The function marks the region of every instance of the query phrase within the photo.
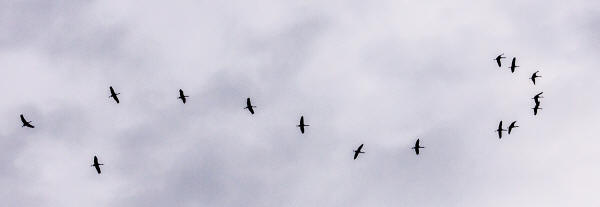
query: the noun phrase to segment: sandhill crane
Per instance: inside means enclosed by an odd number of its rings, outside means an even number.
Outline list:
[[[508,130],[508,134],[510,134],[513,128],[520,127],[516,125],[515,125],[517,121],[514,121],[509,125]]]
[[[115,92],[112,86],[109,86],[110,91],[111,95],[110,97],[109,95],[109,99],[111,97],[115,100],[117,104],[120,103],[118,98],[117,95],[121,94],[119,93],[115,93]]]
[[[186,98],[190,96],[185,96],[183,91],[181,90],[183,89],[179,89],[179,94],[180,94],[178,98],[179,99],[181,99],[184,105],[186,102]]]
[[[253,108],[257,107],[255,105],[254,107],[251,103],[250,98],[247,98],[246,107],[243,109],[248,109],[252,115],[253,113],[254,115],[254,111]]]
[[[539,107],[540,105],[540,104],[538,101],[535,106],[533,107],[535,108],[531,108],[534,110],[534,115],[537,115],[538,111],[539,110],[543,109]]]
[[[516,68],[516,67],[520,67],[516,65],[516,57],[513,57],[512,62],[510,67],[509,67],[512,73],[514,73]]]
[[[23,114],[20,114],[20,118],[22,122],[23,125],[21,126],[24,127],[34,128],[36,127],[30,124],[33,121],[28,121],[24,118]]]
[[[358,155],[361,153],[366,153],[360,150],[362,149],[364,144],[361,144],[354,152],[354,160],[357,159]]]
[[[102,174],[101,173],[100,165],[102,165],[104,164],[100,164],[98,161],[98,160],[97,156],[94,156],[93,163],[91,166],[95,167],[96,170],[98,174]]]
[[[531,99],[534,99],[534,103],[535,101],[536,105],[539,105],[540,103],[539,99],[541,98],[545,98],[542,96],[540,96],[544,93],[542,92],[541,92],[537,94]]]
[[[306,126],[311,126],[309,125],[305,125],[304,122],[303,116],[301,116],[300,123],[300,124],[296,126],[299,127],[302,134],[303,134],[305,129],[303,128]]]
[[[536,84],[536,78],[541,77],[543,76],[537,76],[537,73],[540,71],[537,71],[533,73],[530,79],[531,79],[534,85]]]
[[[497,131],[499,138],[500,140],[502,137],[502,131],[506,131],[506,130],[502,128],[502,121],[500,121],[498,128],[496,131]]]
[[[415,144],[414,147],[410,148],[413,149],[414,149],[417,156],[418,154],[419,156],[419,150],[420,148],[424,148],[426,147],[421,147],[419,143],[421,141],[418,139]]]
[[[495,59],[499,67],[501,67],[501,59],[505,58],[507,57],[503,57],[504,53],[503,53],[499,55],[498,55]]]

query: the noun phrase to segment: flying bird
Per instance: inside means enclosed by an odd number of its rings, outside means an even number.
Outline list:
[[[415,144],[413,148],[410,149],[414,149],[417,156],[418,154],[419,156],[419,150],[420,148],[424,148],[426,147],[421,147],[419,144],[420,140],[418,139]]]
[[[299,127],[302,134],[304,133],[304,127],[307,126],[311,126],[309,125],[305,125],[304,122],[303,116],[301,116],[300,123],[300,124],[296,126]]]
[[[186,102],[186,97],[190,97],[189,96],[185,96],[183,91],[181,90],[183,89],[179,89],[179,94],[180,94],[178,98],[179,100],[180,98],[185,105]]]
[[[534,85],[536,84],[536,78],[541,77],[543,76],[539,76],[536,74],[540,71],[537,71],[533,73],[530,79],[531,79]]]
[[[502,128],[502,121],[500,121],[498,128],[496,131],[498,132],[499,139],[503,138],[502,137],[502,131],[506,131],[506,130]]]
[[[246,107],[243,109],[248,109],[252,115],[253,113],[254,115],[254,111],[253,108],[257,106],[253,106],[251,103],[250,98],[247,98]]]
[[[513,57],[511,66],[509,67],[512,73],[514,73],[516,68],[516,67],[520,67],[516,65],[516,57]]]
[[[27,121],[24,117],[22,113],[20,116],[20,118],[23,124],[22,127],[23,127],[35,128],[36,127],[30,124],[33,121]]]
[[[538,111],[539,110],[543,109],[539,107],[540,105],[538,101],[535,106],[533,107],[535,108],[531,108],[534,110],[534,115],[537,115]]]
[[[542,96],[540,96],[544,93],[542,92],[541,92],[537,94],[531,99],[534,99],[534,103],[535,101],[536,105],[539,105],[540,103],[539,99],[541,98],[545,98]]]
[[[513,128],[520,127],[516,125],[515,125],[517,121],[514,121],[509,125],[508,130],[508,134],[510,134]]]
[[[98,174],[102,174],[101,173],[100,165],[104,165],[99,163],[98,162],[98,158],[95,156],[94,155],[93,165],[90,166],[96,167],[95,168]]]
[[[354,151],[354,160],[357,159],[358,155],[361,153],[366,153],[362,151],[361,150],[364,144],[362,144],[357,148],[358,149]]]
[[[119,100],[117,96],[118,95],[121,93],[115,93],[115,92],[112,86],[109,86],[111,95],[110,97],[109,95],[109,99],[111,97],[115,100],[118,105],[119,101]]]
[[[501,59],[503,58],[507,58],[502,56],[505,54],[503,53],[499,55],[495,58],[495,59],[499,67],[501,67]]]

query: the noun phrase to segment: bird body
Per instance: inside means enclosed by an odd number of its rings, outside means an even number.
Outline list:
[[[497,131],[499,138],[500,140],[502,137],[502,131],[506,131],[506,130],[502,128],[502,121],[500,121],[498,128],[496,131]]]
[[[495,59],[498,65],[498,67],[501,67],[501,59],[506,57],[503,57],[504,53],[503,53],[499,55],[495,58]]]
[[[362,149],[364,144],[362,144],[357,148],[358,149],[354,151],[354,160],[357,159],[358,155],[361,153],[366,153],[360,150]]]
[[[509,67],[512,73],[514,73],[516,68],[520,66],[517,66],[516,63],[516,57],[513,57],[512,62],[510,67]]]
[[[509,125],[508,130],[508,134],[510,134],[513,128],[520,127],[516,125],[515,125],[517,121],[514,121]]]
[[[304,120],[302,115],[301,117],[299,126],[298,124],[297,127],[299,127],[302,134],[304,133],[305,127],[306,126],[311,126],[309,125],[304,124]]]
[[[537,76],[537,73],[540,71],[537,71],[533,73],[530,79],[531,79],[534,85],[536,84],[536,78],[541,77],[543,76]]]
[[[184,105],[186,102],[186,98],[190,96],[185,96],[183,91],[181,90],[183,89],[179,89],[179,94],[180,94],[178,98],[179,99],[181,99]]]
[[[413,149],[414,149],[417,156],[418,154],[419,156],[419,149],[422,148],[426,148],[419,145],[421,144],[419,144],[420,140],[418,138],[414,146],[415,147],[410,148]]]
[[[24,117],[22,113],[20,116],[20,120],[21,119],[23,125],[21,126],[24,127],[34,128],[36,127],[30,124],[33,121],[27,121]]]
[[[251,103],[250,98],[247,98],[246,107],[243,109],[248,109],[252,115],[253,113],[254,115],[254,111],[253,108],[257,107],[255,105],[254,107]]]
[[[96,170],[98,174],[102,174],[101,173],[100,165],[104,165],[100,163],[99,164],[97,156],[94,156],[93,163],[91,166],[95,167]]]
[[[109,86],[110,91],[111,95],[110,97],[109,95],[109,99],[111,97],[115,100],[117,104],[121,102],[119,100],[117,96],[118,95],[121,93],[116,93],[112,86]]]

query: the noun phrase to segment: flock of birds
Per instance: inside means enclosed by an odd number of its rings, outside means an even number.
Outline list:
[[[508,134],[510,134],[514,128],[520,127],[516,125],[516,122],[518,121],[514,121],[509,125],[508,129],[504,129],[503,126],[503,122],[501,121],[500,120],[498,128],[496,131],[500,140],[502,137],[502,132],[507,130]],[[531,99],[533,99],[535,104],[533,108],[532,107],[534,116],[538,114],[538,110],[541,110],[540,105],[541,104],[540,99],[544,97],[540,96],[544,93],[542,92],[541,92],[537,94]],[[494,59],[497,63],[498,67],[502,68],[502,59],[507,57],[502,56],[505,54],[501,54],[494,58]],[[516,57],[513,57],[511,64],[509,68],[511,71],[511,73],[514,73],[517,67],[516,62]],[[536,79],[541,77],[543,76],[537,76],[539,71],[535,71],[531,76],[530,78],[529,78],[532,82],[534,86],[536,83]]]
[[[500,121],[497,131],[500,140],[502,137],[502,132],[507,131],[509,135],[515,128],[520,127],[516,125],[517,120],[512,122],[507,129],[502,128],[503,123],[504,122]],[[535,106],[533,107],[534,115],[536,115],[540,109],[540,99],[543,92],[540,92],[532,98],[535,102]],[[118,96],[121,93],[116,93],[112,86],[109,86],[110,94],[109,98],[113,98],[116,103],[120,103]],[[250,98],[246,98],[246,107],[243,108],[246,109],[252,114],[255,113],[254,109],[257,106],[252,105]],[[97,156],[94,156],[92,165],[96,170],[99,175],[101,172],[100,166],[105,164],[99,163]],[[35,128],[31,123],[33,121],[27,121],[23,114],[21,114],[20,118],[22,122],[22,127]],[[302,117],[301,115],[298,126],[303,135],[305,131],[305,127],[310,126],[310,125],[305,124],[303,115]],[[418,156],[421,149],[426,147],[420,146],[420,139],[417,139],[414,145],[411,149],[413,149]],[[361,144],[354,152],[354,159],[357,159],[360,154],[365,153],[362,149],[365,144]],[[182,103],[185,104],[188,96],[185,95],[183,90],[179,89],[179,95],[178,99],[181,99]],[[517,67],[516,62],[516,58],[513,57],[512,62],[509,68],[511,71],[511,73],[514,73]],[[502,53],[494,59],[500,68],[503,65],[501,60],[506,57],[504,57]],[[530,78],[535,86],[536,78],[542,77],[537,75],[539,71],[535,71]]]

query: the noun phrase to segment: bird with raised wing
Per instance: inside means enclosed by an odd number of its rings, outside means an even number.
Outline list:
[[[243,109],[248,109],[252,115],[253,113],[254,115],[254,111],[253,108],[257,107],[255,105],[254,107],[251,103],[251,102],[250,98],[247,98],[246,107]]]
[[[33,121],[28,121],[24,118],[23,114],[20,114],[20,118],[22,122],[23,125],[21,126],[24,127],[34,128],[36,127],[30,124]]]
[[[112,86],[109,86],[110,91],[111,95],[110,94],[109,98],[111,97],[115,100],[117,104],[121,102],[119,100],[117,96],[118,95],[121,93],[116,93]]]
[[[366,153],[360,150],[362,149],[364,144],[361,144],[354,152],[354,160],[357,159],[358,155],[361,153]]]
[[[497,63],[498,66],[501,67],[501,59],[505,58],[507,57],[503,57],[504,53],[503,53],[499,55],[495,58],[495,59]]]
[[[511,134],[511,131],[514,129],[512,128],[520,127],[516,125],[515,125],[517,121],[514,121],[509,125],[508,130],[508,134]]]
[[[544,93],[542,92],[541,92],[537,94],[531,99],[534,99],[534,103],[535,101],[536,105],[539,105],[540,103],[539,99],[541,98],[545,98],[542,96],[540,96]]]
[[[536,78],[541,77],[543,76],[539,76],[536,74],[540,71],[537,71],[533,73],[530,79],[531,79],[534,85],[536,84]]]
[[[417,156],[418,154],[419,156],[419,149],[422,148],[426,148],[419,145],[421,144],[419,144],[420,140],[418,138],[414,146],[415,147],[410,148],[413,149],[414,149]]]
[[[179,89],[179,94],[180,94],[178,98],[179,99],[181,99],[184,105],[186,102],[186,98],[190,96],[185,96],[183,91],[181,90],[183,89]]]
[[[299,126],[298,124],[297,127],[299,127],[302,134],[303,134],[305,130],[305,126],[311,126],[309,125],[304,124],[304,120],[302,115],[301,117]]]
[[[512,73],[514,73],[516,68],[520,66],[517,66],[516,63],[516,57],[513,57],[512,62],[510,67],[509,67]]]
[[[100,165],[105,165],[100,163],[99,164],[97,156],[94,156],[93,163],[91,166],[95,167],[96,170],[98,174],[102,174],[101,173]]]
[[[502,121],[500,121],[498,128],[496,131],[497,131],[499,138],[500,140],[502,137],[502,131],[506,131],[506,130],[502,128]]]

